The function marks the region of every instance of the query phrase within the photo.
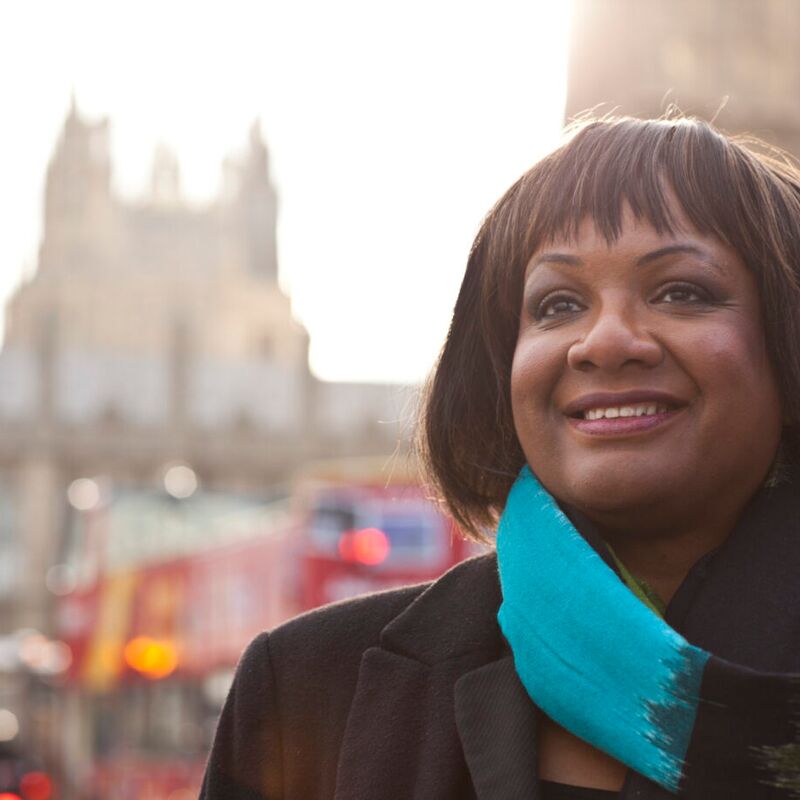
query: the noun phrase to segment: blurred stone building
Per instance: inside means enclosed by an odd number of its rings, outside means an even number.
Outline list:
[[[36,270],[7,303],[5,343],[0,354],[0,605],[2,630],[28,625],[47,630],[49,597],[45,588],[48,569],[59,562],[68,487],[77,478],[101,475],[115,482],[156,486],[167,464],[190,464],[203,487],[257,493],[287,481],[297,465],[314,458],[360,454],[390,454],[398,446],[409,393],[408,387],[320,382],[308,371],[308,333],[293,316],[289,298],[279,289],[276,250],[276,195],[270,181],[268,153],[257,126],[253,126],[245,153],[225,163],[222,190],[214,202],[201,207],[189,205],[181,197],[178,164],[168,151],[159,151],[154,160],[150,196],[139,202],[123,200],[112,190],[107,121],[92,123],[83,120],[73,103],[46,175],[43,236]]]
[[[601,104],[599,112],[613,111],[640,116],[659,116],[669,103],[675,103],[685,112],[716,120],[718,125],[730,132],[749,132],[800,156],[800,105],[793,101],[800,96],[800,5],[794,0],[575,0],[569,60],[567,119]]]

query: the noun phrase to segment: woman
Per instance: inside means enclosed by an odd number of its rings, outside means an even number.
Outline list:
[[[800,494],[791,468],[797,458],[800,411],[800,176],[794,167],[690,119],[644,121],[622,118],[583,122],[568,142],[524,174],[489,213],[474,244],[445,346],[429,388],[423,422],[425,456],[443,499],[464,530],[477,538],[499,523],[497,552],[461,564],[433,584],[370,596],[312,612],[258,638],[242,658],[209,761],[203,795],[207,800],[281,798],[666,798],[790,798],[800,775],[796,718],[800,665]]]

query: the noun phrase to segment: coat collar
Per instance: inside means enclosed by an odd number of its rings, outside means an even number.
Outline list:
[[[430,665],[481,653],[487,660],[498,657],[505,647],[505,642],[496,621],[496,615],[502,599],[495,553],[491,553],[464,561],[446,573],[423,592],[399,615],[388,624],[381,633],[380,644],[385,649]]]
[[[459,564],[420,594],[415,601],[381,631],[380,646],[365,651],[340,756],[335,799],[344,800],[367,797],[395,798],[476,797],[480,800],[529,800],[538,797],[535,774],[535,709],[516,675],[511,656],[495,619],[501,596],[495,555],[490,553]]]
[[[460,564],[420,594],[417,599],[383,629],[379,646],[365,652],[340,758],[335,800],[354,800],[362,797],[407,798],[456,797],[487,799],[538,798],[539,792],[535,775],[535,709],[517,678],[510,655],[495,619],[501,597],[495,557],[492,553]],[[800,546],[800,485],[796,479],[781,486],[759,492],[724,545],[697,563],[669,605],[667,621],[694,644],[752,669],[800,672],[800,649],[794,644],[800,624]],[[654,800],[664,793],[645,779],[631,771],[622,796]]]

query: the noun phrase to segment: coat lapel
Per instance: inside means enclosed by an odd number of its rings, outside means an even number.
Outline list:
[[[453,685],[461,671],[458,664],[446,663],[430,666],[379,648],[371,648],[363,657],[355,696],[349,716],[337,772],[336,800],[362,800],[366,798],[432,800],[436,798],[470,797],[468,776],[455,727],[453,708]]]
[[[534,707],[516,673],[511,655],[464,674],[455,685],[455,709],[457,726],[478,800],[535,800],[540,796],[536,775],[536,720]]]
[[[358,681],[345,732],[337,772],[336,800],[354,800],[369,797],[438,800],[442,798],[535,798],[532,751],[533,708],[518,681],[495,619],[501,594],[494,555],[487,555],[460,564],[426,590],[381,632],[380,646],[366,650],[361,662]],[[517,756],[500,753],[495,743],[497,732],[507,726],[514,719],[511,735]],[[495,791],[501,777],[519,792]],[[502,767],[503,773],[491,760],[502,755]]]

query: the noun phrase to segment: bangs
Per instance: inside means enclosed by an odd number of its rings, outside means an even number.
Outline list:
[[[764,209],[784,204],[774,170],[767,180],[764,161],[773,161],[768,155],[755,155],[702,122],[691,119],[640,120],[626,118],[579,125],[571,139],[521,178],[519,199],[530,200],[526,242],[529,255],[544,242],[556,238],[575,239],[581,221],[590,217],[609,244],[620,236],[624,206],[628,205],[636,218],[648,222],[658,233],[676,233],[677,222],[671,209],[671,198],[675,198],[690,222],[701,233],[712,234],[745,255],[745,245],[758,230],[753,208],[763,217]],[[774,161],[773,169],[787,166]],[[796,192],[792,193],[792,203],[796,205]]]

